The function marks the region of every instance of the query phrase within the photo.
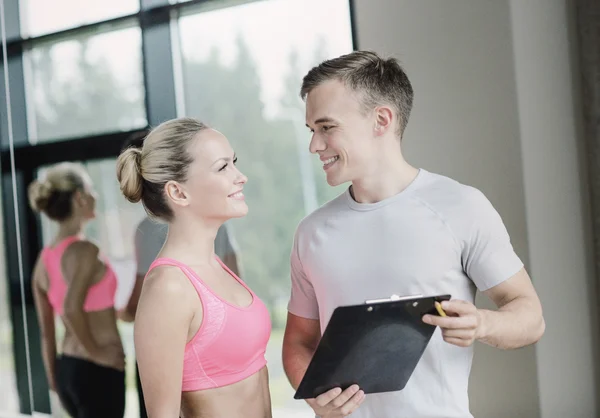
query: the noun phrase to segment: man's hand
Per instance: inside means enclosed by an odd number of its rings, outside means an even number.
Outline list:
[[[441,303],[442,307],[448,316],[444,317],[429,314],[423,316],[423,321],[428,324],[441,327],[443,338],[447,343],[462,347],[467,347],[473,344],[474,341],[479,338],[482,325],[482,316],[478,309],[471,303],[463,300],[450,300]]]
[[[364,393],[356,384],[343,391],[339,388],[335,388],[321,395],[314,399],[308,399],[307,402],[312,408],[317,416],[321,418],[333,418],[346,417],[355,411],[365,399]]]

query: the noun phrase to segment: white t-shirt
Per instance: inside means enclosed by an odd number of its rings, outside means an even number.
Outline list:
[[[359,304],[366,300],[386,298],[392,295],[424,295],[451,294],[452,298],[474,302],[476,288],[483,291],[502,283],[520,270],[524,265],[514,251],[502,220],[487,198],[478,190],[445,177],[421,169],[415,180],[401,193],[375,204],[360,204],[355,201],[348,190],[302,220],[296,232],[291,257],[292,292],[288,308],[291,313],[304,318],[319,319],[323,332],[334,310],[337,306]],[[469,418],[468,382],[472,361],[473,347],[461,348],[444,342],[438,327],[404,390],[385,394],[369,394],[356,412],[352,414],[352,418]]]
[[[169,225],[162,223],[155,222],[146,216],[137,227],[135,237],[135,249],[137,268],[137,274],[144,275],[148,272],[150,266],[162,248],[166,239]],[[227,255],[236,252],[236,244],[228,229],[227,224],[223,224],[218,231],[215,240],[215,254],[222,259]]]

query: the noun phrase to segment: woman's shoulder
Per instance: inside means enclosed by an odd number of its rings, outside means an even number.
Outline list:
[[[151,297],[155,294],[160,295],[163,297],[189,297],[191,283],[184,273],[179,267],[170,265],[160,265],[152,268],[145,277],[144,282],[145,292]]]
[[[100,251],[99,246],[94,242],[90,240],[86,239],[80,239],[69,244],[64,253],[64,257],[74,258],[81,260],[88,260],[91,258],[97,258]]]

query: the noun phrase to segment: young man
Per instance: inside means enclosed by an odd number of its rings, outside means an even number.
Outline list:
[[[514,251],[500,216],[481,192],[446,177],[413,167],[403,158],[401,140],[412,107],[413,91],[406,75],[395,59],[384,59],[371,52],[359,51],[327,61],[314,68],[304,77],[301,94],[306,103],[306,122],[312,133],[310,151],[320,157],[330,186],[352,182],[346,192],[303,219],[295,234],[291,258],[292,289],[283,349],[284,368],[292,386],[297,387],[334,309],[338,306],[364,303],[368,299],[380,299],[391,295],[452,294],[452,301],[442,303],[448,317],[424,316],[423,321],[439,326],[404,390],[390,393],[364,395],[356,385],[345,390],[335,389],[307,402],[319,417],[328,418],[348,416],[363,418],[409,417],[414,418],[470,418],[467,388],[475,340],[503,349],[517,348],[537,342],[545,329],[540,302],[523,264]],[[493,311],[478,309],[473,305],[476,289],[487,295],[499,308]]]

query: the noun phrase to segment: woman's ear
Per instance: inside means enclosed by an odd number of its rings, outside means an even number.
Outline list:
[[[165,193],[168,199],[178,206],[184,207],[189,205],[189,199],[187,194],[184,188],[180,183],[174,181],[170,181],[165,184]]]
[[[73,204],[75,207],[80,208],[86,205],[84,193],[81,189],[77,189],[73,194],[73,199],[72,197]]]

